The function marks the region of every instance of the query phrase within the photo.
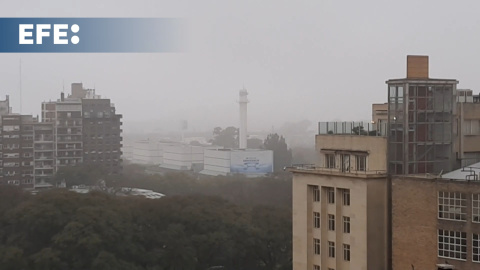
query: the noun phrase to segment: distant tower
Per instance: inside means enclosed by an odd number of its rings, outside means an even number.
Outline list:
[[[240,119],[239,140],[239,148],[242,149],[246,149],[247,147],[247,103],[249,102],[247,98],[248,93],[246,89],[244,87],[243,89],[239,91]]]

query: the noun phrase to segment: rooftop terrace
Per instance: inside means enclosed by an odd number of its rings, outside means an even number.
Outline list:
[[[318,135],[349,135],[370,136],[374,136],[387,137],[387,123],[357,122],[318,122]]]

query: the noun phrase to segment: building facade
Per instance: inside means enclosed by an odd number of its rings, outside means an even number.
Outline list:
[[[437,264],[446,264],[452,265],[457,269],[480,269],[480,182],[455,179],[446,179],[406,176],[397,176],[392,178],[392,245],[393,270],[410,269],[412,265],[417,269],[432,269]]]
[[[330,134],[316,135],[316,148],[320,155],[321,164],[314,166],[294,166],[289,169],[293,174],[293,270],[308,269],[365,269],[387,269],[388,265],[387,255],[388,251],[387,211],[388,207],[386,163],[387,139],[382,136],[350,135]]]
[[[17,185],[26,188],[34,188],[33,164],[33,127],[39,120],[29,115],[8,114],[1,116],[2,142],[2,163],[3,183]]]
[[[83,124],[82,128],[83,148],[83,160],[84,164],[98,165],[108,172],[116,174],[122,171],[121,159],[122,152],[121,121],[122,115],[116,113],[114,106],[109,99],[93,98],[92,99],[84,98],[82,100]]]

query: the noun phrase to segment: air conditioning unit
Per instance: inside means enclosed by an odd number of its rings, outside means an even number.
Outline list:
[[[447,270],[453,269],[451,270],[455,269],[455,266],[448,264],[437,264],[437,270],[445,270],[449,269]]]

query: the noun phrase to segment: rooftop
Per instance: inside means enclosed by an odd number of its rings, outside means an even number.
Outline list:
[[[441,176],[442,179],[458,180],[469,181],[479,181],[480,171],[480,162],[473,164],[454,171],[449,172],[442,175]]]

